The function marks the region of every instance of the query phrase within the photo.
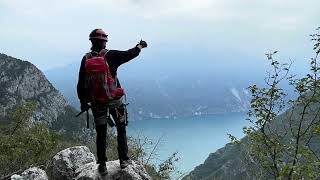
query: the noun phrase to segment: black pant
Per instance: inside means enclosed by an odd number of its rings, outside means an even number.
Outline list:
[[[129,159],[128,156],[127,136],[126,135],[126,122],[121,122],[119,116],[124,115],[125,111],[125,109],[121,108],[116,109],[114,108],[110,108],[109,110],[110,116],[111,114],[116,124],[117,132],[118,152],[119,159],[125,160]],[[98,157],[97,164],[103,164],[107,161],[106,152],[106,148],[107,144],[106,140],[107,130],[107,124],[98,124],[100,125],[96,125],[96,132],[97,134],[96,139],[97,159]],[[100,111],[102,110],[97,111],[97,110],[93,108],[92,111],[95,118],[95,119],[102,116],[106,116],[107,111]]]

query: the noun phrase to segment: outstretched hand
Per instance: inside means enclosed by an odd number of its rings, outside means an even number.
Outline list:
[[[137,47],[141,48],[140,49],[148,47],[147,46],[147,45],[146,41],[141,40],[139,43],[138,45],[137,43]]]
[[[143,48],[147,47],[147,45],[146,41],[141,40],[139,43]]]

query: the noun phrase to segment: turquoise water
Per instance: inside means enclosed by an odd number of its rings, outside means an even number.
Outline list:
[[[244,113],[230,113],[232,114],[212,115],[208,116],[194,117],[175,119],[155,119],[136,121],[130,121],[128,128],[128,134],[136,137],[142,134],[147,137],[154,140],[155,143],[161,136],[163,138],[157,152],[159,159],[163,160],[169,157],[173,153],[177,151],[180,158],[177,164],[180,171],[185,172],[191,171],[194,167],[203,163],[210,153],[214,152],[230,141],[227,135],[229,133],[239,138],[243,137],[242,128],[249,123],[245,120],[246,116]]]

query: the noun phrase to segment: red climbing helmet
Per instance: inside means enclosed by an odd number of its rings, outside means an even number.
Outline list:
[[[101,29],[95,29],[90,33],[89,38],[89,40],[95,39],[99,39],[107,41],[108,39],[108,35]]]

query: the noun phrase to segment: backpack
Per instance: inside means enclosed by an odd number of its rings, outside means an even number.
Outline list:
[[[87,53],[85,57],[86,57],[85,66],[84,66],[86,73],[85,83],[85,87],[87,94],[87,99],[86,97],[87,102],[96,103],[108,103],[114,99],[120,97],[124,95],[124,90],[117,87],[117,79],[113,78],[110,72],[109,66],[106,60],[105,56],[108,51],[104,49],[99,52],[97,56],[93,56],[92,53]]]

